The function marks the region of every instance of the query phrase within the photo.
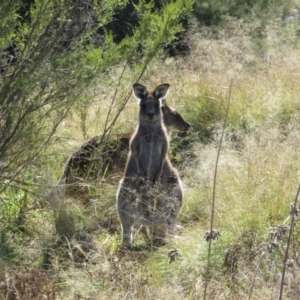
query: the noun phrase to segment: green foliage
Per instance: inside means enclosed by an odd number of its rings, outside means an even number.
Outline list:
[[[284,1],[286,0],[275,1],[277,0],[249,0],[245,1],[237,0],[228,0],[224,1],[220,0],[210,0],[206,1],[196,0],[194,3],[194,9],[193,13],[199,21],[204,23],[207,25],[215,25],[219,23],[222,19],[222,15],[228,15],[240,18],[247,18],[247,16],[254,11],[262,18],[272,18],[274,15],[279,13],[282,17],[295,3],[295,0]]]
[[[5,230],[1,230],[0,233],[0,260],[7,261],[8,261],[14,258],[16,255],[14,248],[11,241],[9,231]]]
[[[23,5],[21,1],[17,1],[3,0],[1,6],[1,11],[0,15],[2,20],[0,26],[0,40],[1,42],[0,47],[2,48],[6,46],[7,46],[6,42],[11,40],[15,35],[14,31],[10,30],[13,28],[17,25],[19,16],[17,12],[19,8]]]
[[[281,103],[281,104],[276,115],[275,116],[276,119],[283,128],[287,126],[293,121],[293,117],[296,115],[299,110],[299,106],[297,102],[295,102],[291,99],[289,99]]]
[[[195,87],[194,94],[185,100],[185,111],[187,118],[192,125],[193,131],[197,133],[198,138],[202,141],[206,142],[211,140],[213,134],[216,129],[219,128],[224,117],[225,108],[226,102],[226,95],[223,95],[212,86],[204,84],[201,90]]]
[[[21,190],[16,194],[13,189],[7,189],[6,193],[2,193],[0,197],[0,203],[1,221],[0,219],[1,228],[8,228],[11,230],[16,230],[16,232],[24,231],[24,226],[25,216],[27,212],[29,206],[33,204],[33,199],[29,197],[27,193]]]
[[[22,2],[17,2],[13,5],[8,5],[9,1],[0,2],[1,13],[11,18],[4,18],[0,39],[0,48],[7,57],[13,56],[13,60],[10,64],[4,56],[3,67],[3,75],[0,79],[1,106],[0,123],[1,128],[0,145],[0,158],[7,166],[5,176],[7,180],[0,189],[2,192],[7,185],[21,175],[25,175],[25,170],[34,163],[42,152],[46,150],[60,123],[65,119],[72,107],[81,107],[80,119],[84,120],[88,112],[88,108],[94,101],[94,97],[88,94],[93,86],[101,84],[105,86],[117,87],[121,83],[115,80],[115,74],[111,71],[119,65],[140,58],[139,64],[144,67],[134,72],[130,82],[136,81],[141,76],[152,59],[159,54],[164,46],[174,39],[175,34],[182,28],[177,21],[191,9],[192,1],[188,0],[166,3],[164,9],[154,11],[152,6],[140,2],[136,7],[139,12],[140,22],[134,31],[134,35],[123,39],[119,44],[115,44],[110,33],[99,34],[111,20],[116,9],[123,7],[124,1],[108,1],[100,4],[96,2],[90,3],[90,8],[86,10],[84,4],[73,6],[71,1],[65,0],[58,4],[54,1],[35,1],[31,7],[26,20],[19,21],[17,8],[21,6]],[[110,110],[106,125],[111,130],[116,119],[128,100],[124,95],[114,110]],[[87,125],[83,122],[81,126],[85,139],[87,136]],[[8,45],[12,50],[14,54],[9,53]],[[111,87],[107,93],[111,95]]]

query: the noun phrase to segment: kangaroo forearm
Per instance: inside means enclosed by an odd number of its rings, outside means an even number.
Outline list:
[[[139,176],[143,174],[142,166],[141,165],[139,159],[139,157],[134,157],[134,158],[136,165],[136,172],[138,176],[139,174]]]
[[[154,178],[154,182],[152,183],[154,183],[158,182],[160,177],[163,176],[164,166],[164,164],[165,160],[162,160],[161,163],[160,167],[157,172],[156,171]]]

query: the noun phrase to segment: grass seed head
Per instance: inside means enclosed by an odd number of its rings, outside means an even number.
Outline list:
[[[269,243],[263,243],[261,246],[262,255],[266,255],[270,254],[275,250],[279,248],[279,244],[276,242],[273,242]]]
[[[204,239],[205,239],[207,243],[211,238],[213,241],[216,240],[216,242],[221,235],[219,231],[220,230],[214,229],[211,231],[207,230],[203,238]]]
[[[170,249],[167,254],[169,263],[170,265],[173,261],[174,263],[176,259],[181,257],[181,253],[175,248],[174,249]]]
[[[277,226],[275,227],[271,227],[269,230],[268,236],[275,242],[278,242],[283,240],[283,238],[288,231],[289,231],[290,227],[290,226],[282,224],[282,225]]]

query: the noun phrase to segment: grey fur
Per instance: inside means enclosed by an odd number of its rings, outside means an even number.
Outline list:
[[[166,235],[172,235],[176,219],[182,205],[183,195],[181,183],[180,179],[176,170],[171,164],[167,156],[168,144],[167,134],[163,124],[160,109],[155,111],[151,121],[147,116],[148,111],[152,115],[153,110],[151,105],[156,104],[161,99],[165,97],[168,91],[169,85],[165,84],[157,87],[152,94],[148,93],[145,87],[141,85],[134,85],[133,88],[136,97],[141,99],[140,101],[139,124],[130,144],[130,150],[125,171],[124,176],[120,183],[117,195],[117,206],[122,228],[122,244],[127,245],[132,242],[132,228],[134,224],[145,225],[152,235],[154,243],[161,242],[165,240]],[[150,104],[150,110],[144,104]]]
[[[139,123],[135,133],[130,142],[130,159],[133,158],[136,164],[136,168],[128,168],[129,164],[125,170],[125,176],[132,176],[132,173],[136,174],[145,180],[155,183],[158,179],[162,172],[165,159],[166,158],[169,144],[167,132],[162,120],[161,101],[168,93],[169,85],[165,84],[158,86],[152,94],[147,91],[145,86],[138,84],[134,84],[133,89],[134,95],[140,100]]]

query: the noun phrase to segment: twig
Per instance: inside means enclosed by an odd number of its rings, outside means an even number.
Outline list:
[[[25,162],[19,169],[19,170],[12,175],[9,181],[8,179],[3,186],[4,187],[0,188],[0,193],[4,191],[10,184],[11,182],[15,180],[15,179],[32,161],[46,146],[49,142],[52,137],[56,131],[56,130],[59,125],[69,112],[73,106],[76,100],[76,96],[70,103],[69,105],[63,114],[53,127],[47,138],[40,147],[36,149],[35,153],[29,156],[29,157]],[[81,93],[80,91],[79,96]]]
[[[274,260],[275,264],[274,274],[273,276],[273,280],[271,280],[275,283],[276,282],[276,277],[277,273],[278,265],[276,260]],[[273,296],[275,288],[275,284],[274,284],[273,283],[272,287],[270,300],[274,299],[273,298]]]
[[[216,189],[217,175],[218,165],[220,154],[223,139],[226,127],[226,123],[227,123],[229,109],[230,103],[231,93],[233,80],[231,80],[229,90],[227,105],[225,115],[222,132],[220,139],[217,155],[214,173],[213,188],[212,204],[211,215],[210,232],[212,232],[213,228],[214,215],[215,209],[215,203]],[[207,264],[204,294],[203,299],[205,300],[206,298],[207,289],[208,285],[208,277],[210,266],[211,247],[212,243],[212,239],[209,239],[208,251]]]
[[[125,107],[129,100],[131,96],[132,92],[131,88],[130,90],[124,98],[124,99],[120,107],[115,116],[108,126],[107,125],[108,117],[107,117],[104,130],[101,138],[101,142],[103,142],[104,137],[108,135],[109,135],[119,116]],[[135,81],[137,84],[141,78],[144,74],[148,66],[152,60],[154,58],[159,47],[159,45],[157,45],[149,55],[146,60],[140,73]],[[126,66],[126,64],[119,79],[119,84],[123,76]],[[111,105],[114,103],[117,92],[117,89],[116,91],[112,101]]]
[[[284,284],[284,280],[286,268],[286,265],[288,257],[289,248],[291,240],[291,238],[294,226],[294,221],[295,215],[292,209],[291,226],[290,224],[289,236],[287,242],[287,244],[284,259],[282,274],[281,284],[280,289],[280,293],[279,300],[282,300],[283,288]],[[298,188],[294,203],[294,207],[298,206],[297,205],[298,198],[300,191],[300,186],[299,184]]]
[[[109,110],[106,117],[105,121],[104,130],[103,134],[101,138],[101,142],[103,141],[104,137],[105,136],[107,131],[110,129],[112,124],[111,123],[109,127],[107,127],[109,117],[111,113],[113,104],[114,104],[118,91],[118,87],[117,89],[116,87],[115,92],[110,105]],[[123,78],[125,72],[126,66],[127,68],[127,63],[125,64],[118,81],[117,87],[119,86],[122,78]],[[116,120],[117,119],[113,120],[115,122]]]
[[[254,285],[257,274],[259,270],[261,264],[266,255],[266,253],[264,253],[260,258],[258,263],[257,266],[254,276],[253,280],[252,281],[249,293],[249,297],[248,300],[252,299],[251,298]]]

